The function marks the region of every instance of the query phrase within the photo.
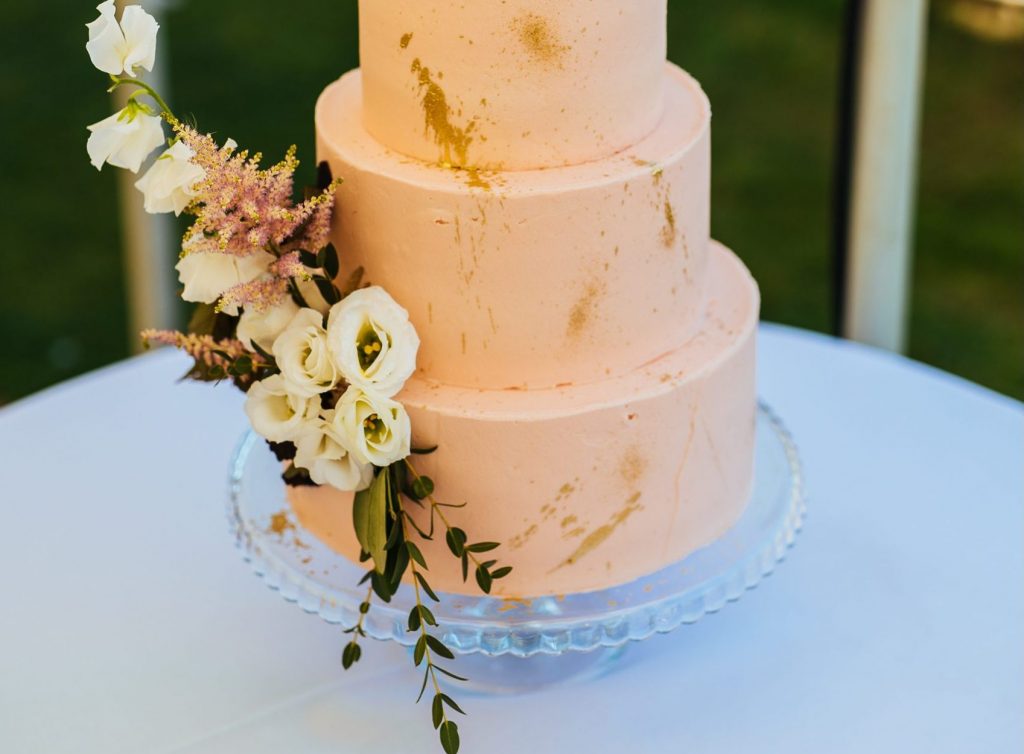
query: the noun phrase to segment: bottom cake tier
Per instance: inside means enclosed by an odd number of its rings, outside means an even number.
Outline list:
[[[414,377],[400,397],[412,417],[416,447],[438,446],[435,454],[413,458],[418,472],[435,480],[437,501],[466,505],[444,511],[451,524],[465,529],[473,541],[496,541],[503,547],[486,555],[514,568],[510,576],[494,583],[494,595],[517,598],[585,592],[627,582],[670,565],[719,537],[739,519],[750,497],[756,409],[755,354],[760,295],[755,282],[738,258],[722,246],[713,246],[703,327],[687,344],[624,376],[600,382],[533,391],[513,390],[489,391],[450,387]],[[351,495],[328,487],[288,488],[289,503],[304,528],[347,559],[358,560],[359,552],[351,517]],[[449,593],[479,593],[471,574],[467,584],[440,531],[432,540],[418,543],[428,562],[431,586]],[[426,528],[428,512],[409,505],[410,511]]]

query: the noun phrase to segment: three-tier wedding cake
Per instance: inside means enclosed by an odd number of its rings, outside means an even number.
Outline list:
[[[755,333],[760,304],[756,284],[736,256],[710,239],[710,106],[697,81],[666,61],[666,0],[360,0],[361,66],[327,88],[316,107],[318,154],[340,180],[332,238],[346,266],[365,268],[367,281],[385,287],[407,310],[422,340],[418,370],[401,395],[420,447],[438,446],[416,462],[437,483],[437,498],[464,506],[447,514],[477,538],[503,543],[502,561],[515,569],[493,592],[518,597],[586,591],[623,583],[670,565],[720,536],[740,518],[751,492],[755,417]],[[291,487],[288,498],[302,525],[331,547],[356,561],[361,550],[352,527],[351,496],[329,487]],[[435,589],[472,593],[440,536],[422,545]]]

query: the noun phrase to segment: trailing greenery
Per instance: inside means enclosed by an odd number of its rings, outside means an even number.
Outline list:
[[[494,582],[508,576],[513,568],[499,565],[497,560],[481,561],[477,556],[497,549],[500,545],[494,542],[469,542],[466,532],[450,523],[444,510],[464,507],[440,502],[434,498],[434,483],[430,478],[419,474],[410,460],[406,459],[378,471],[370,487],[354,496],[353,523],[362,552],[360,559],[373,565],[360,583],[368,583],[367,597],[361,605],[358,623],[346,631],[352,638],[343,651],[342,664],[346,670],[360,660],[362,652],[359,640],[367,635],[363,627],[373,595],[385,603],[390,603],[407,574],[414,590],[415,602],[408,616],[407,625],[409,633],[420,633],[413,648],[413,662],[418,667],[423,666],[423,678],[417,702],[422,699],[429,685],[433,690],[431,708],[432,720],[445,754],[456,754],[460,745],[458,725],[448,717],[449,711],[465,714],[459,705],[440,689],[439,674],[457,681],[467,680],[438,663],[438,658],[454,661],[454,654],[430,629],[438,629],[438,622],[425,601],[440,602],[427,577],[428,565],[414,538],[430,541],[442,530],[450,553],[460,561],[465,582],[472,564],[477,586],[488,595]],[[407,505],[414,505],[428,512],[428,525],[424,529],[408,511]],[[416,454],[430,453],[419,449]]]

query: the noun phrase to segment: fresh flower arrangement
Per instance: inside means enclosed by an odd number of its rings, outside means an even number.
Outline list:
[[[440,675],[465,681],[437,663],[437,658],[454,659],[454,653],[429,630],[439,625],[423,599],[439,601],[426,577],[427,564],[414,538],[431,539],[442,530],[451,553],[461,561],[464,580],[471,569],[483,593],[512,569],[477,557],[500,547],[494,542],[470,543],[465,531],[450,525],[443,509],[457,507],[435,500],[433,480],[418,474],[411,458],[433,450],[412,448],[410,417],[397,397],[415,369],[420,340],[405,310],[381,287],[363,287],[362,270],[356,270],[339,286],[340,259],[329,239],[337,183],[324,162],[319,166],[317,188],[308,190],[302,202],[293,200],[294,174],[299,165],[293,147],[282,162],[263,170],[260,155],[239,150],[233,139],[221,144],[178,119],[157,91],[136,76],[136,69],[153,70],[159,23],[137,4],[126,7],[118,19],[114,0],[98,5],[99,17],[88,25],[87,51],[94,66],[110,76],[110,89],[133,87],[124,109],[89,127],[88,156],[97,170],[107,164],[137,173],[154,150],[167,146],[137,182],[147,212],[187,214],[196,218],[184,237],[178,270],[185,300],[199,304],[187,332],[144,331],[145,342],[174,345],[194,358],[187,377],[210,382],[229,380],[246,393],[245,409],[255,431],[266,439],[285,468],[283,477],[289,485],[328,485],[354,493],[353,522],[364,562],[372,561],[358,623],[345,632],[351,636],[341,656],[346,670],[360,659],[364,620],[374,596],[388,603],[404,579],[411,581],[417,600],[408,617],[408,630],[419,634],[413,653],[414,664],[425,666],[419,701],[430,683],[433,692],[432,717],[445,753],[459,751],[459,730],[447,710],[463,713],[458,704],[441,690]],[[425,532],[405,510],[409,504],[429,509],[430,526]],[[165,122],[173,135],[166,140]]]

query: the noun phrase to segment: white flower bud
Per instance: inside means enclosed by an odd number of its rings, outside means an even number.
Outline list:
[[[255,431],[268,440],[279,443],[294,442],[308,429],[311,423],[319,422],[320,400],[295,396],[287,391],[283,378],[279,375],[274,375],[264,380],[254,383],[248,390],[245,405],[245,411]]]
[[[137,173],[146,157],[164,142],[164,135],[160,118],[142,112],[139,107],[130,105],[117,113],[88,127],[90,134],[87,144],[87,151],[92,165],[100,170],[105,163]]]
[[[204,169],[190,161],[195,153],[184,141],[177,141],[157,159],[151,167],[135,185],[144,195],[145,210],[152,214],[172,212],[179,216],[198,195],[194,187],[206,176]]]
[[[267,272],[269,265],[275,260],[272,254],[261,251],[242,257],[226,253],[206,252],[186,253],[176,265],[180,282],[184,285],[183,300],[199,303],[215,303],[227,291],[236,286],[254,280]],[[234,311],[228,311],[229,315],[236,313],[237,306]]]
[[[307,470],[313,482],[322,485],[329,485],[343,491],[358,491],[367,488],[373,479],[373,467],[360,461],[346,446],[344,439],[337,431],[334,413],[329,411],[324,414],[324,418],[308,422],[304,431],[296,442],[297,452],[294,462],[297,467]]]
[[[289,391],[296,395],[310,397],[317,396],[334,388],[338,384],[339,375],[327,344],[327,335],[322,325],[324,316],[312,309],[300,309],[274,343],[273,354]]]
[[[380,396],[391,397],[398,393],[415,370],[416,358],[420,340],[405,311],[381,287],[371,287],[354,292],[332,307],[328,322],[328,341],[337,366],[348,383]]]
[[[116,19],[116,9],[114,0],[108,0],[97,6],[100,16],[94,21],[86,25],[89,35],[86,49],[94,66],[113,76],[124,74],[135,76],[135,67],[139,66],[151,72],[155,62],[157,36],[159,25],[154,18],[138,5],[130,5],[124,9],[120,22]]]
[[[354,454],[362,461],[378,467],[386,467],[409,456],[411,447],[411,425],[409,417],[402,404],[389,398],[375,396],[356,387],[349,387],[336,407],[334,425],[341,430]]]

